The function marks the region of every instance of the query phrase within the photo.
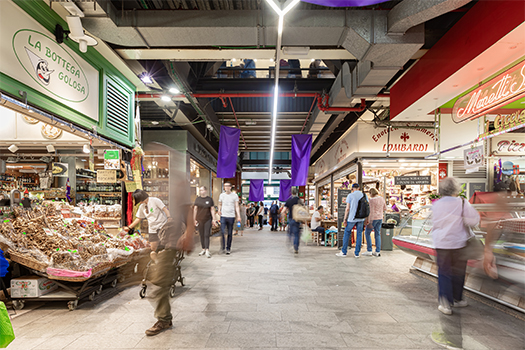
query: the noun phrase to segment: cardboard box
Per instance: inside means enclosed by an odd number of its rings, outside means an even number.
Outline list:
[[[46,294],[58,288],[57,284],[55,282],[43,277],[37,276],[25,276],[17,278],[11,280],[11,297],[16,298],[35,298]]]

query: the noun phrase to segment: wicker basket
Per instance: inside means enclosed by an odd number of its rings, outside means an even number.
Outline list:
[[[48,267],[48,264],[39,261],[33,258],[23,254],[14,251],[10,249],[9,248],[8,252],[12,261],[17,262],[17,263],[22,265],[33,270],[41,272],[46,272],[46,268]]]

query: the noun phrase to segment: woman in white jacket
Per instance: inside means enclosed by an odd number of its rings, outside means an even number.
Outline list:
[[[468,304],[463,298],[463,291],[467,262],[462,250],[466,246],[471,234],[467,226],[475,226],[479,223],[480,217],[477,211],[472,207],[468,201],[458,197],[461,188],[455,178],[448,177],[439,183],[439,193],[443,196],[432,205],[432,237],[437,254],[439,297],[439,303],[438,310],[447,315],[452,314],[451,307],[464,307]]]

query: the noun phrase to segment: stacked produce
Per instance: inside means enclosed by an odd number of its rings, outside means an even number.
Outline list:
[[[119,235],[118,237],[112,237],[107,234],[102,225],[98,225],[84,220],[72,219],[63,219],[58,205],[50,205],[27,211],[16,207],[11,217],[0,222],[0,244],[4,247],[8,247],[10,252],[33,260],[46,267],[76,271],[87,271],[101,265],[110,265],[119,259],[128,257],[136,250],[146,248],[147,242],[140,236]]]

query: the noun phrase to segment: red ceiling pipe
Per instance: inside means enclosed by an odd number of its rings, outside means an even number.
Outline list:
[[[236,98],[259,97],[273,97],[273,93],[197,93],[192,95],[193,97],[198,98]],[[280,93],[279,96],[282,97],[315,97],[319,96],[319,93]],[[137,95],[137,99],[145,98],[159,98],[165,94],[153,94],[143,93]],[[185,95],[166,95],[175,98],[185,98]]]

